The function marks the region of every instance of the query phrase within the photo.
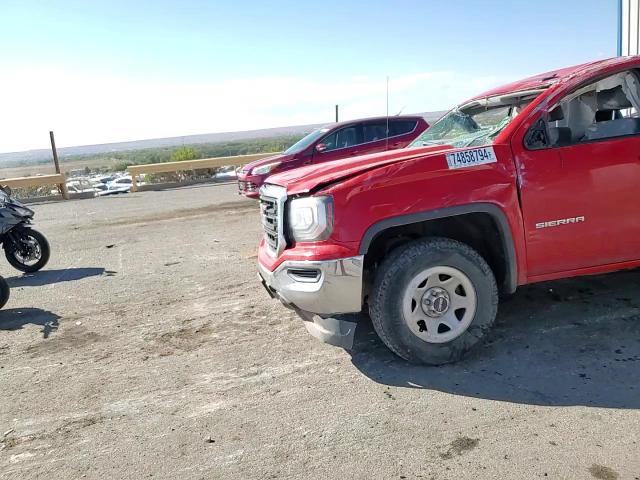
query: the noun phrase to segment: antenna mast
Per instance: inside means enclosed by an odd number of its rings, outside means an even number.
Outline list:
[[[385,151],[388,150],[389,127],[389,76],[387,76],[386,79],[386,136]]]

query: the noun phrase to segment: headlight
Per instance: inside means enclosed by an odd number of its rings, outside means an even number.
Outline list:
[[[256,175],[261,175],[269,173],[272,170],[281,164],[280,160],[275,162],[273,162],[257,167],[253,169],[252,170],[251,174]]]
[[[332,198],[328,196],[323,197],[306,197],[294,199],[289,203],[289,212],[288,221],[291,237],[297,241],[317,241],[327,239],[333,230],[333,203]]]

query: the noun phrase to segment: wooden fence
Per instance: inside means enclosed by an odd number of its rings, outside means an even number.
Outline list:
[[[12,178],[8,179],[0,179],[0,185],[6,185],[13,189],[16,188],[35,187],[39,186],[57,184],[64,198],[68,199],[68,194],[65,183],[66,181],[65,174],[60,174],[40,175],[36,176]]]
[[[130,166],[126,169],[132,177],[132,191],[137,191],[137,178],[140,174],[151,173],[162,173],[216,168],[229,165],[239,167],[256,160],[272,156],[278,154],[277,153],[265,153],[246,155],[222,157],[176,162],[171,162]],[[5,185],[14,188],[36,187],[46,185],[58,185],[64,199],[68,199],[69,197],[66,185],[66,178],[64,173],[57,174],[42,175],[4,179],[0,179],[0,185]]]

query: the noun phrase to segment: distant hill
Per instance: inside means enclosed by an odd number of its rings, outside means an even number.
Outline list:
[[[186,145],[191,145],[253,139],[301,135],[309,132],[327,123],[272,128],[246,131],[203,134],[113,143],[58,148],[58,154],[61,159],[78,155],[87,155],[155,148],[168,148]],[[23,164],[34,163],[51,158],[51,151],[47,149],[40,149],[20,152],[0,153],[0,164],[12,164],[19,163]],[[420,113],[431,124],[446,112],[443,111]]]

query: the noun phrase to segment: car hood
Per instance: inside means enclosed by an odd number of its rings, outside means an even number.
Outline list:
[[[260,166],[277,161],[287,161],[292,159],[293,155],[283,154],[275,154],[275,155],[259,159],[251,162],[247,164],[242,167],[242,172],[248,173],[253,169]]]
[[[452,150],[453,146],[443,145],[413,148],[372,154],[307,166],[276,174],[268,178],[268,183],[286,187],[288,195],[293,195],[306,193],[319,187],[368,171],[391,164],[426,156],[435,155],[444,151]]]

